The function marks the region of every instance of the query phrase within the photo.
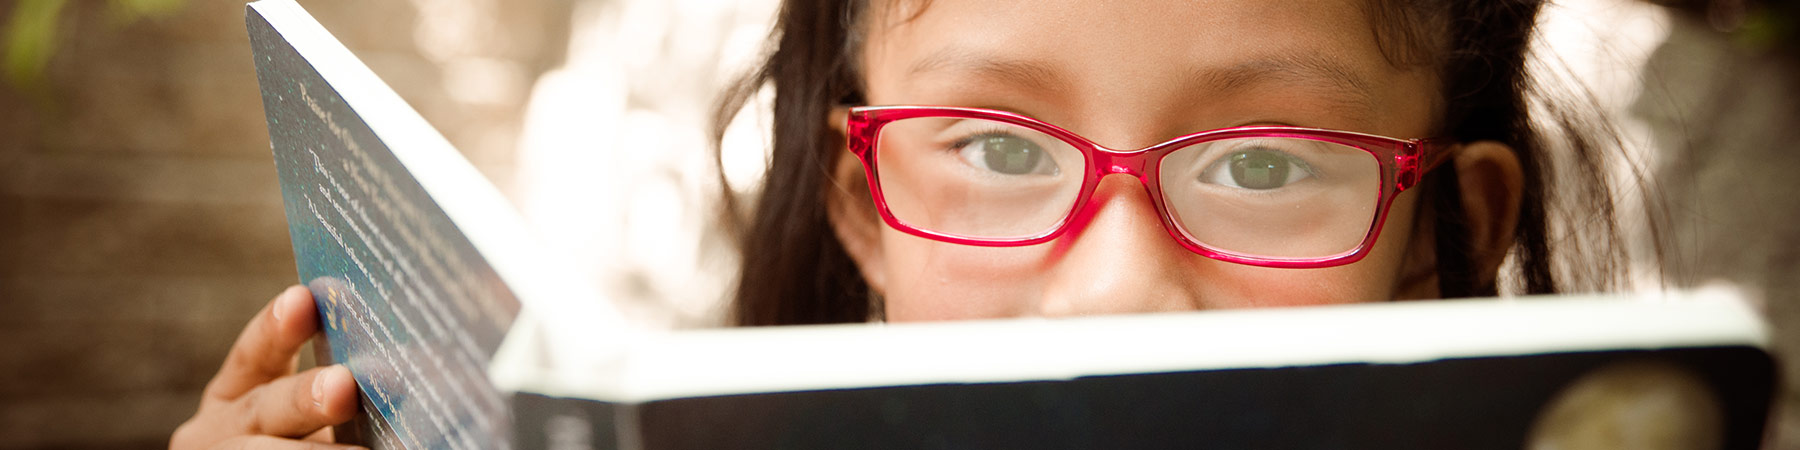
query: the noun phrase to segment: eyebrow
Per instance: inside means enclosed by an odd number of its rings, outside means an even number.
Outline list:
[[[1373,84],[1361,73],[1338,60],[1315,54],[1280,54],[1273,57],[1245,61],[1223,69],[1194,68],[1189,75],[1213,91],[1224,93],[1240,91],[1258,84],[1272,81],[1289,82],[1323,90],[1328,94],[1339,94],[1331,99],[1335,102],[1347,102],[1342,106],[1357,107],[1365,111],[1373,111],[1375,103]],[[1320,81],[1327,83],[1319,86]]]
[[[996,56],[955,47],[948,47],[937,51],[914,62],[909,69],[909,75],[915,76],[935,71],[949,69],[967,72],[1024,88],[1036,90],[1051,90],[1065,86],[1064,80],[1052,66],[1040,61],[1002,58]]]
[[[1190,87],[1212,95],[1225,96],[1269,82],[1288,82],[1309,89],[1316,89],[1334,106],[1365,115],[1373,112],[1376,104],[1373,85],[1363,73],[1336,59],[1309,53],[1290,53],[1249,60],[1225,67],[1193,67],[1186,78],[1195,82]],[[915,76],[942,70],[962,71],[1029,90],[1055,90],[1067,88],[1066,81],[1052,65],[1040,60],[1015,59],[949,46],[922,58],[909,67],[909,75]]]

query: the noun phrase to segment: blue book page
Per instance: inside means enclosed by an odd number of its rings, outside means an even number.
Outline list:
[[[343,83],[381,83],[364,70],[347,72],[309,59],[290,39],[309,38],[308,45],[337,44],[308,15],[288,2],[262,2],[247,9],[247,21],[300,279],[310,288],[317,302],[331,361],[349,366],[363,393],[363,444],[378,448],[465,450],[507,448],[509,427],[504,396],[487,380],[487,366],[521,307],[515,293],[390,148],[410,144],[402,141],[383,141],[375,132],[391,117],[363,117],[339,93]]]

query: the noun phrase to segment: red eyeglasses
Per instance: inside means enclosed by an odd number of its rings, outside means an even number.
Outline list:
[[[851,108],[847,125],[849,148],[863,163],[878,211],[889,226],[910,234],[944,242],[980,246],[1025,246],[1053,240],[1093,212],[1084,206],[1103,177],[1111,173],[1135,176],[1146,188],[1170,236],[1193,252],[1217,260],[1263,267],[1308,268],[1336,266],[1361,260],[1375,241],[1392,200],[1448,155],[1434,139],[1405,140],[1345,131],[1279,126],[1234,127],[1191,134],[1143,149],[1128,151],[1107,149],[1062,128],[1018,114],[984,109],[928,106],[879,106]]]

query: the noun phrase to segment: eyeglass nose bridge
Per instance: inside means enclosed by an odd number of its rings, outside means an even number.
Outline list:
[[[1138,179],[1148,189],[1154,192],[1154,188],[1151,184],[1155,178],[1152,174],[1155,153],[1149,149],[1134,151],[1119,151],[1089,144],[1090,163],[1096,168],[1092,171],[1096,182],[1107,175],[1120,174],[1128,175]]]
[[[1160,151],[1164,145],[1132,151],[1113,150],[1090,143],[1084,143],[1089,161],[1093,168],[1088,171],[1087,179],[1079,197],[1075,215],[1064,225],[1078,228],[1091,218],[1086,216],[1094,212],[1093,196],[1103,180],[1110,175],[1123,175],[1135,178],[1148,197],[1160,220],[1172,237],[1179,241],[1183,240],[1164,205],[1158,176],[1155,172],[1158,158],[1167,151]]]

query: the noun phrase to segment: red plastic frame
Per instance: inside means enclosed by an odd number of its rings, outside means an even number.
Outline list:
[[[1364,257],[1379,234],[1392,201],[1400,193],[1417,183],[1423,174],[1441,163],[1449,153],[1439,142],[1431,139],[1406,140],[1353,132],[1299,127],[1273,126],[1234,127],[1194,133],[1141,149],[1128,151],[1108,149],[1060,127],[1019,114],[987,109],[937,106],[869,106],[849,109],[846,129],[849,149],[862,161],[877,209],[887,225],[906,233],[935,240],[966,245],[997,247],[1033,245],[1050,241],[1064,234],[1072,224],[1086,222],[1092,210],[1085,207],[1103,176],[1126,173],[1137,178],[1149,194],[1167,232],[1185,248],[1212,259],[1255,266],[1282,268],[1322,268],[1352,263]],[[1365,237],[1354,249],[1335,255],[1316,258],[1279,258],[1237,253],[1213,248],[1190,239],[1179,229],[1164,202],[1157,171],[1163,157],[1176,149],[1212,140],[1251,137],[1277,137],[1310,139],[1360,148],[1378,160],[1382,172],[1376,211]],[[876,163],[878,135],[883,126],[894,121],[918,117],[969,118],[1003,122],[1029,128],[1065,141],[1084,153],[1088,167],[1080,190],[1070,210],[1052,229],[1035,236],[1008,239],[978,238],[933,232],[908,225],[892,214],[880,187],[880,173]]]

